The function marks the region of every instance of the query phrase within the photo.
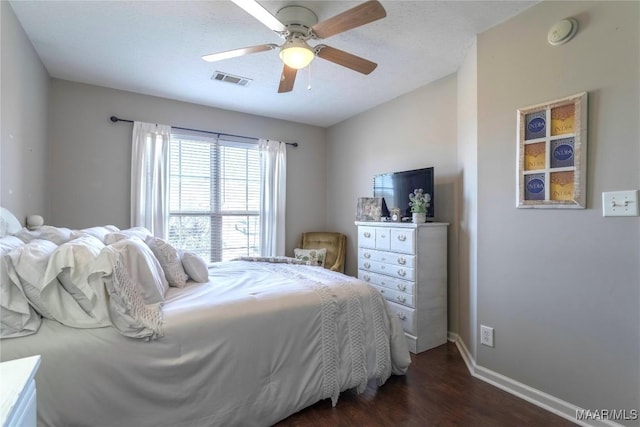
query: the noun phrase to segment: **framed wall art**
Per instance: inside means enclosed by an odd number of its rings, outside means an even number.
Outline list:
[[[519,109],[517,113],[518,134],[517,195],[517,208],[565,208],[584,209],[586,205],[587,151],[587,92],[578,94],[546,103]]]
[[[382,197],[360,197],[358,199],[356,217],[356,221],[381,221],[382,203]]]

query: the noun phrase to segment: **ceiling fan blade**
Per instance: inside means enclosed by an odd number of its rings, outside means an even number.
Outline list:
[[[383,6],[376,0],[370,0],[344,12],[326,20],[313,25],[312,30],[316,37],[321,39],[329,37],[334,35],[372,22],[385,17],[386,12]]]
[[[202,56],[202,59],[208,62],[213,62],[221,60],[228,59],[249,54],[262,52],[274,49],[278,47],[276,44],[263,44],[265,45],[260,45],[248,47],[222,52],[206,55]]]
[[[290,92],[293,88],[297,72],[297,69],[292,68],[284,65],[283,71],[281,77],[280,84],[278,89],[278,93]]]
[[[370,74],[377,66],[377,64],[368,60],[341,50],[324,45],[318,45],[316,48],[316,55],[321,58],[364,74]]]
[[[286,26],[280,22],[277,18],[265,9],[258,3],[254,0],[231,0],[237,5],[272,30],[279,33],[286,31]]]

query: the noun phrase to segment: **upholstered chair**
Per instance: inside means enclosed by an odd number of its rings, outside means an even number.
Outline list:
[[[304,249],[316,249],[327,248],[325,260],[325,268],[339,272],[344,273],[346,250],[346,235],[335,232],[307,232],[302,233],[298,247]]]

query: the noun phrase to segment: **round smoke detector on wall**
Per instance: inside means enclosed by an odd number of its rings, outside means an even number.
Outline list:
[[[548,42],[553,46],[565,44],[573,38],[577,32],[578,28],[578,21],[573,18],[569,18],[556,22],[550,29],[548,33]]]

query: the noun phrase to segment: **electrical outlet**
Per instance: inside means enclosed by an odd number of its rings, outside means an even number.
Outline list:
[[[483,325],[481,325],[481,344],[486,346],[493,347],[494,347],[494,328]]]

